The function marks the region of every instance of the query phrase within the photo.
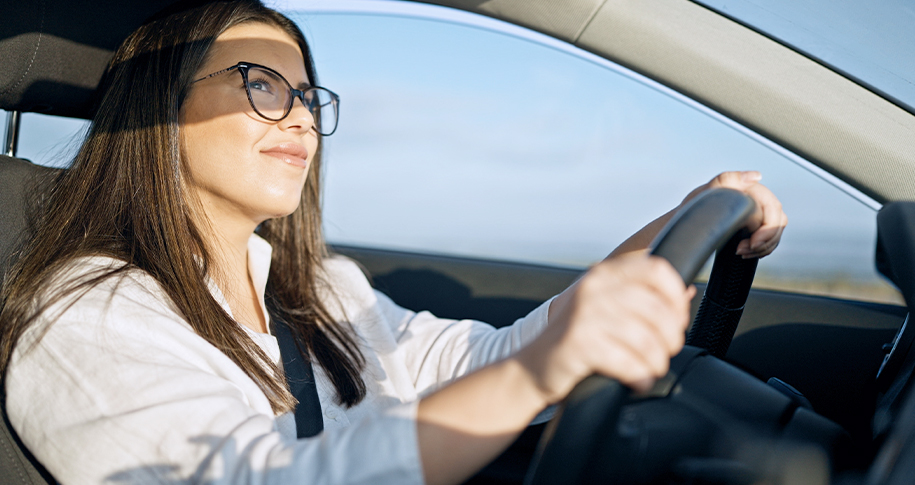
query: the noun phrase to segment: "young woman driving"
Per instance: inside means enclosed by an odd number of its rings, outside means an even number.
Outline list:
[[[62,483],[457,483],[471,475],[504,449],[542,409],[562,399],[578,381],[592,373],[604,374],[641,389],[666,372],[670,357],[682,347],[692,291],[666,262],[643,251],[676,209],[643,228],[567,290],[507,328],[497,330],[481,322],[445,320],[401,308],[371,287],[354,262],[327,254],[321,235],[320,184],[320,140],[336,129],[336,95],[318,86],[305,38],[293,22],[253,1],[218,1],[161,13],[130,36],[117,51],[103,80],[93,125],[71,168],[55,179],[34,230],[3,291],[1,359],[9,421],[30,451]],[[297,439],[293,397],[286,385],[278,344],[270,331],[276,321],[285,322],[314,371],[325,429],[314,437]],[[787,221],[779,203],[752,172],[722,174],[689,195],[687,200],[709,187],[725,186],[746,192],[758,202],[751,236],[737,251],[748,257],[764,256],[775,248]]]

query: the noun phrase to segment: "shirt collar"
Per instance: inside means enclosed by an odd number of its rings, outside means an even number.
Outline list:
[[[269,316],[265,304],[265,295],[266,287],[272,255],[272,246],[265,240],[256,234],[252,234],[247,243],[247,259],[248,267],[261,309],[264,315],[268,330],[270,333]],[[226,312],[234,318],[233,313],[224,294],[212,278],[207,276],[206,281],[208,288],[213,296]]]

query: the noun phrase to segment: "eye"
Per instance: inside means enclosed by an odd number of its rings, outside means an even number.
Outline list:
[[[269,94],[275,94],[275,88],[273,84],[269,79],[263,78],[249,78],[248,85],[249,90],[253,92],[257,92]]]

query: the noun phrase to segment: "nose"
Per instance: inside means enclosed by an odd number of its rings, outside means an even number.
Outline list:
[[[279,127],[284,130],[292,130],[299,131],[303,133],[307,132],[315,127],[316,120],[310,110],[305,106],[304,102],[299,96],[295,96],[292,102],[292,106],[289,113],[284,119],[279,122]]]

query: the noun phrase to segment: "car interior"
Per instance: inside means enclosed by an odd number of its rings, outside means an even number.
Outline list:
[[[915,324],[908,324],[908,307],[749,288],[754,270],[723,257],[747,214],[733,214],[747,201],[726,193],[702,198],[653,244],[654,252],[670,259],[689,283],[713,252],[719,249],[708,285],[699,283],[688,347],[672,361],[670,374],[647,393],[635,396],[611,381],[596,378],[583,381],[549,424],[533,426],[469,483],[516,483],[527,475],[527,483],[910,483],[915,472],[915,395],[909,390],[915,359],[908,351],[915,337]],[[816,164],[879,203],[876,265],[901,291],[909,307],[915,303],[915,206],[901,201],[915,199],[915,150],[915,113],[792,48],[698,2],[686,0],[618,1],[574,0],[439,0],[428,2],[501,20],[543,33],[636,71],[697,101]],[[7,139],[0,160],[0,269],[5,274],[28,235],[28,216],[56,171],[16,157],[20,114],[32,112],[89,120],[95,88],[113,51],[131,31],[175,0],[73,2],[37,0],[26,5],[7,2],[0,6],[0,53],[7,62],[0,74],[0,107],[7,112]],[[478,319],[499,326],[508,325],[569,285],[582,273],[579,269],[342,245],[331,249],[359,262],[371,276],[372,284],[405,308],[430,311],[441,317]],[[56,483],[17,438],[4,413],[0,445],[0,477],[22,484]]]

